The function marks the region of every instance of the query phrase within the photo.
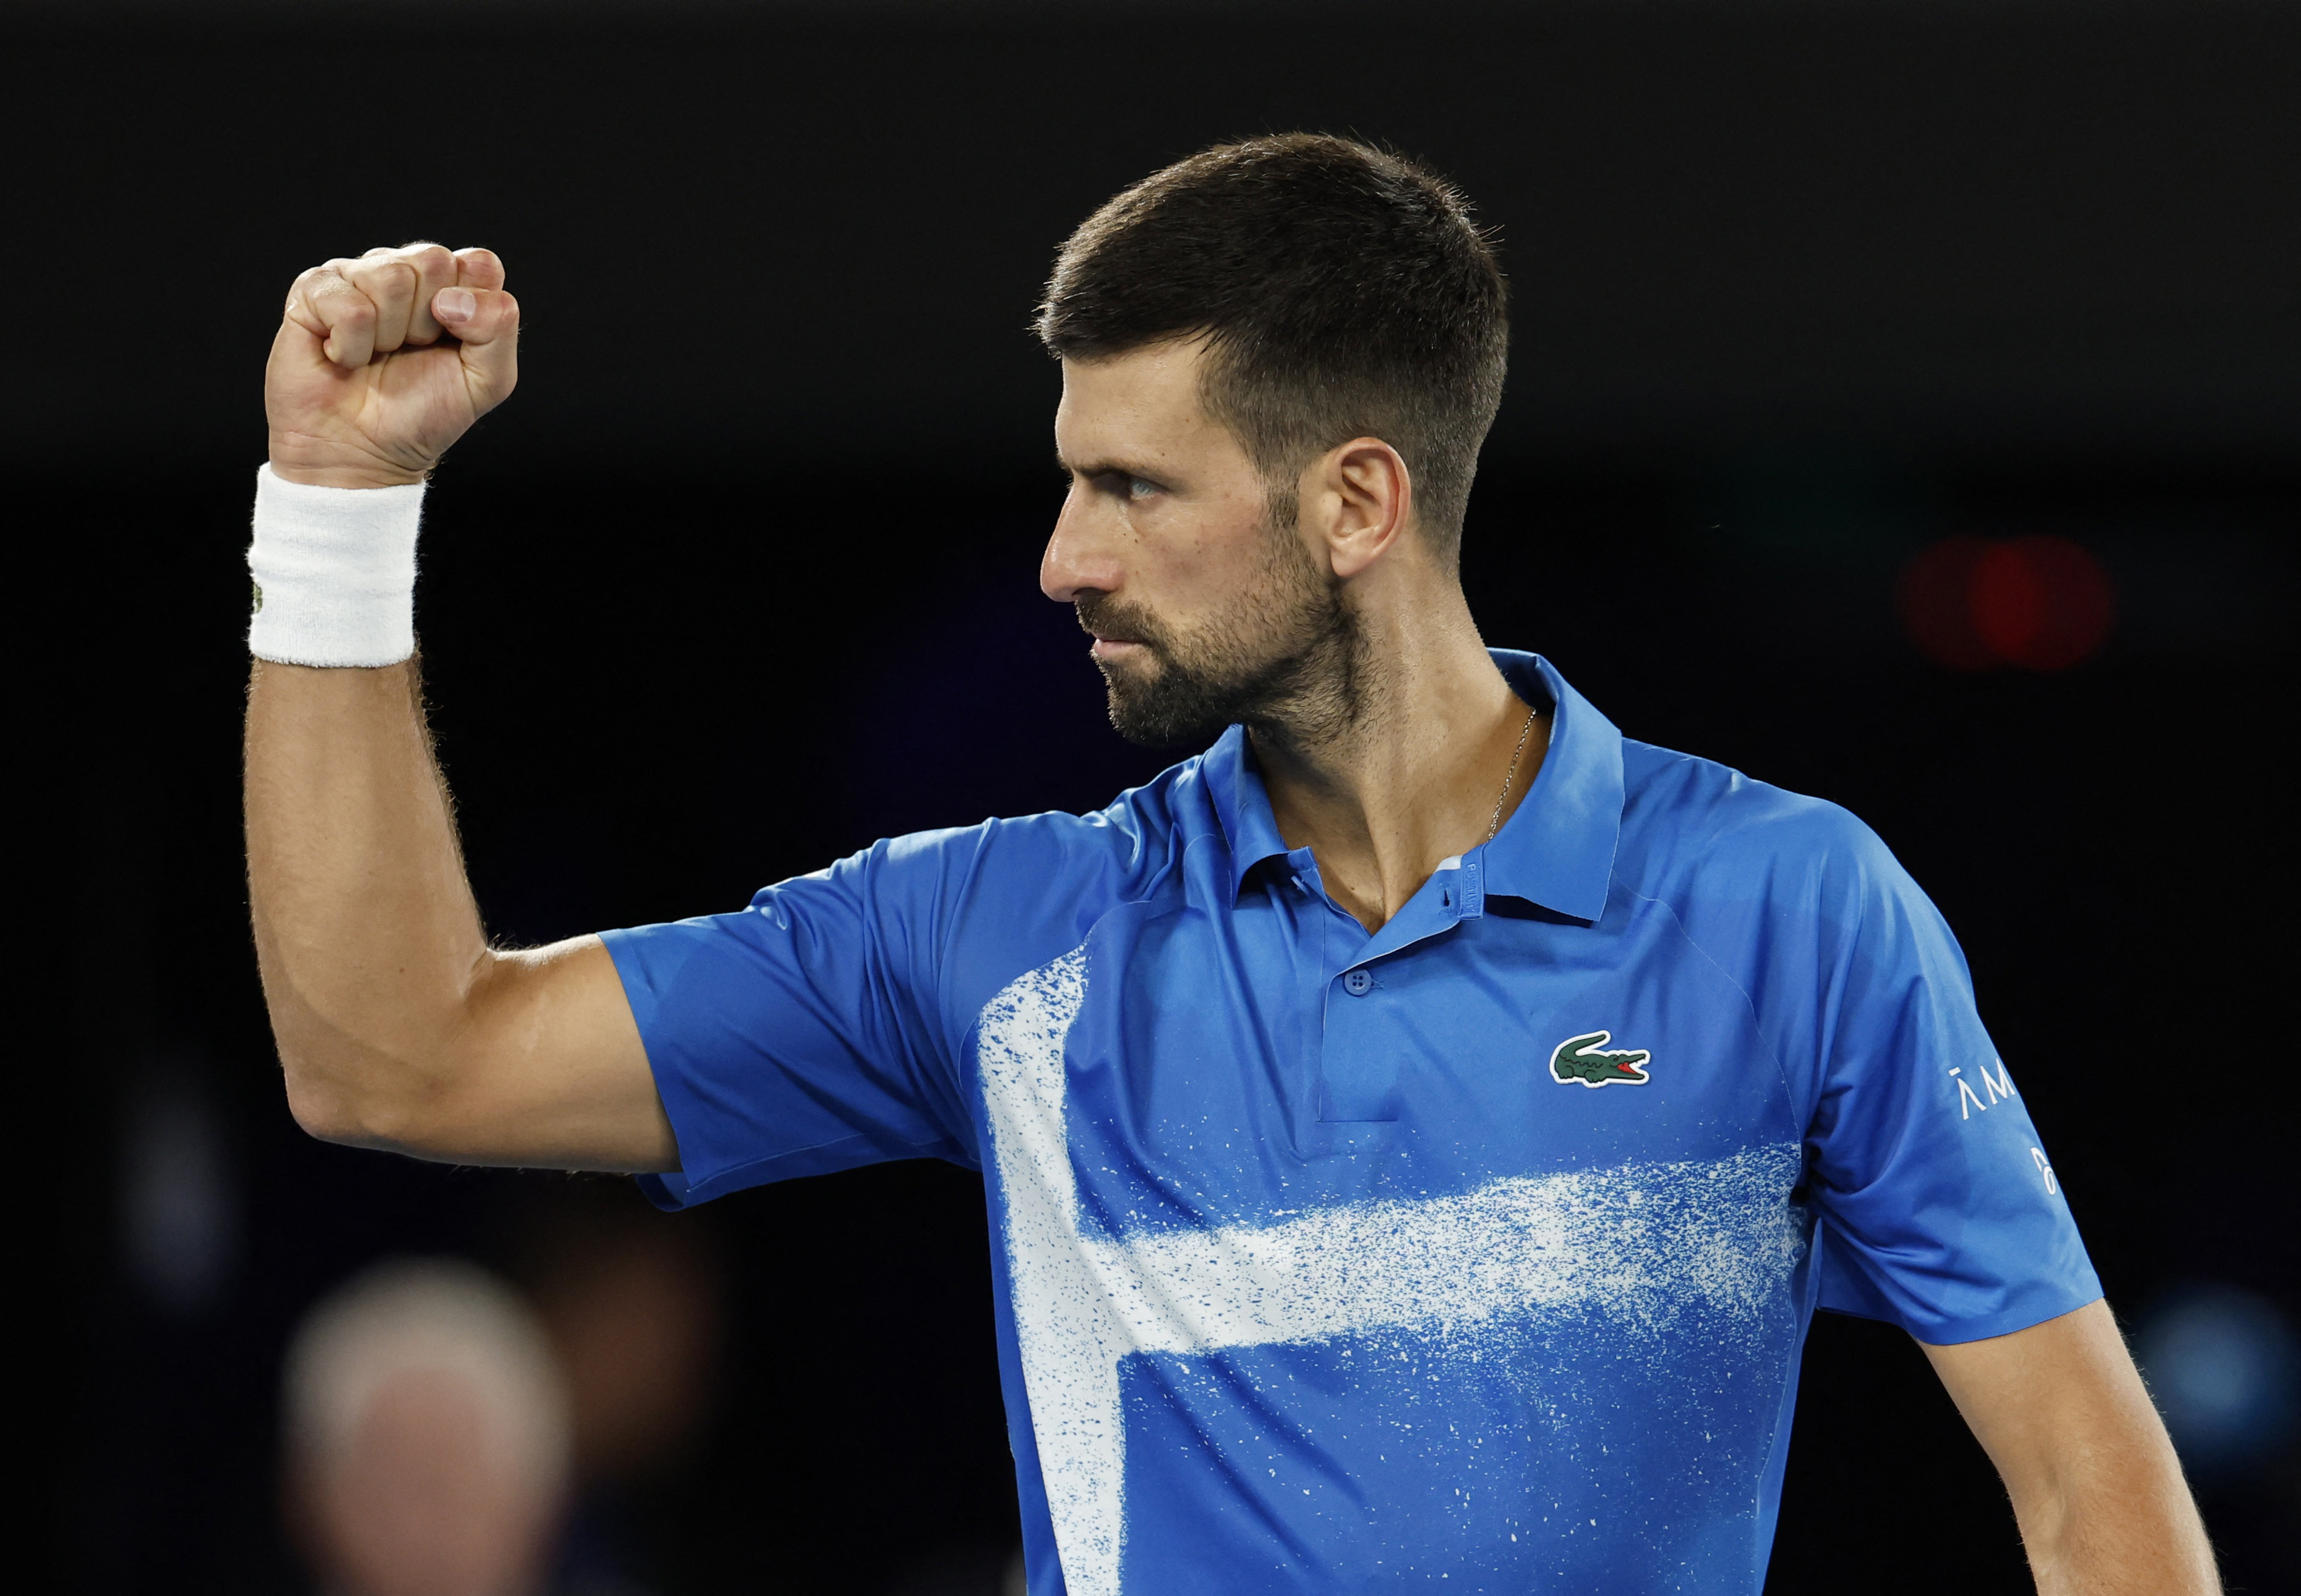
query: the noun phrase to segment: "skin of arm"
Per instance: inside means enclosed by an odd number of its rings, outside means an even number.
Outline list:
[[[423,716],[415,662],[379,668],[314,668],[256,660],[252,673],[245,745],[246,819],[254,937],[292,1112],[305,1130],[328,1140],[459,1162],[635,1171],[676,1170],[678,1152],[617,973],[596,936],[517,953],[488,947]],[[514,385],[518,311],[492,255],[421,245],[327,263],[297,280],[266,373],[274,475],[315,486],[367,489],[421,480],[449,444]]]
[[[2006,1484],[2040,1596],[2216,1596],[2221,1590],[2210,1546],[2171,1442],[2107,1306],[2096,1302],[2014,1333],[1956,1345],[1923,1346],[1929,1360]]]

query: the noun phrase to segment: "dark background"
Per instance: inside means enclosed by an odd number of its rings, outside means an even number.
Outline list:
[[[489,1250],[522,1191],[568,1177],[448,1170],[313,1144],[284,1113],[247,937],[235,790],[248,474],[261,459],[260,367],[286,283],[316,259],[422,236],[500,251],[525,309],[523,389],[442,469],[431,497],[420,615],[439,734],[490,928],[526,940],[715,909],[891,831],[1106,798],[1159,764],[1114,738],[1072,620],[1033,589],[1060,487],[1047,460],[1057,375],[1024,330],[1053,246],[1110,191],[1216,138],[1307,126],[1387,139],[1456,177],[1503,232],[1516,297],[1513,380],[1471,509],[1466,580],[1490,640],[1544,650],[1625,730],[1848,805],[1879,831],[1945,909],[2115,1304],[2132,1321],[2216,1283],[2299,1308],[2289,1162],[2290,632],[2301,462],[2301,10],[2225,4],[1323,5],[383,6],[18,6],[4,18],[11,324],[0,422],[17,519],[21,833],[21,1225],[35,1349],[18,1354],[59,1588],[296,1589],[276,1526],[273,1386],[295,1316],[350,1270],[389,1251]],[[1014,1490],[997,1401],[979,1182],[916,1164],[746,1192],[699,1216],[730,1283],[724,1386],[704,1433],[622,1504],[633,1567],[658,1590],[891,1591],[1012,1542]],[[2027,1589],[2004,1494],[1906,1337],[1827,1316],[1814,1331],[1770,1589]],[[1921,656],[1895,619],[1896,572],[1941,538],[2066,537],[2109,572],[2119,609],[2107,646],[2066,671],[1951,671]],[[2300,1590],[2301,1466],[2289,1439],[2200,1483],[2234,1587]],[[163,1166],[187,1193],[191,1269],[155,1274],[138,1216]]]

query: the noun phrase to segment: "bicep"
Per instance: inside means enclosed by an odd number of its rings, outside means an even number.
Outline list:
[[[439,1099],[420,1118],[420,1143],[404,1150],[455,1162],[635,1173],[676,1171],[680,1155],[615,963],[598,936],[586,936],[541,948],[494,955],[473,987],[453,1067],[442,1073]]]

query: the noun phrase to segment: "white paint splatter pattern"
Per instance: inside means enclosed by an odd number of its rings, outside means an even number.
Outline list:
[[[1555,1313],[1602,1314],[1626,1336],[1660,1334],[1684,1311],[1696,1308],[1757,1329],[1800,1261],[1805,1235],[1783,1196],[1797,1173],[1797,1146],[1763,1147],[1716,1162],[1629,1165],[1608,1170],[1501,1179],[1459,1196],[1351,1205],[1219,1228],[1153,1231],[1112,1239],[1083,1228],[1065,1123],[1065,1040],[1087,996],[1087,952],[1083,947],[1014,982],[983,1010],[977,1047],[1002,1195],[1016,1331],[1040,1461],[1067,1584],[1073,1596],[1117,1596],[1125,1530],[1125,1440],[1118,1365],[1130,1353],[1203,1354],[1228,1348],[1309,1343],[1397,1330],[1443,1340],[1482,1340]]]

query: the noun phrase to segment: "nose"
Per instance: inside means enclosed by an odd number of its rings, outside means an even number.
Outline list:
[[[1039,582],[1043,594],[1058,603],[1071,603],[1085,591],[1116,592],[1123,579],[1112,540],[1098,524],[1088,494],[1075,485],[1065,501],[1042,556]]]

